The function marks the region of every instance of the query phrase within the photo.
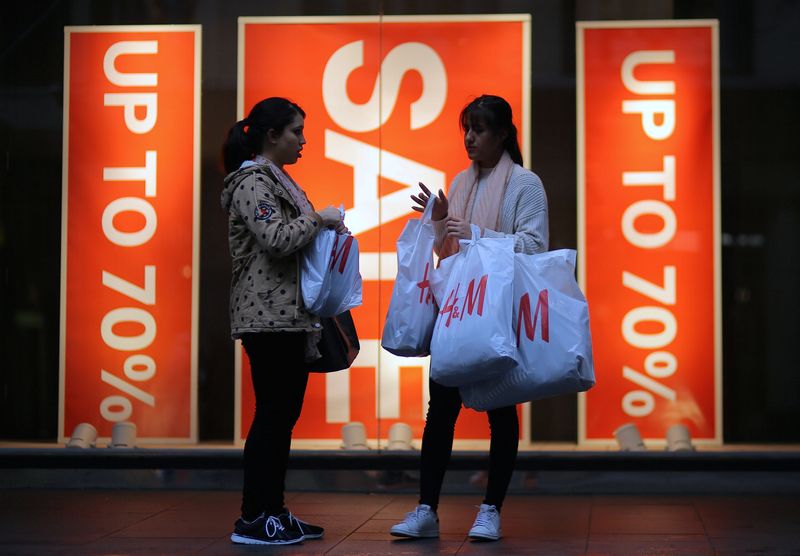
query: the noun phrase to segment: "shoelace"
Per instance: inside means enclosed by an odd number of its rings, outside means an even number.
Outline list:
[[[293,514],[290,512],[288,512],[288,519],[290,524],[295,523],[300,528],[301,532],[304,532],[303,526],[304,526],[308,524],[299,519]]]
[[[406,519],[413,521],[418,521],[422,520],[422,516],[419,514],[428,512],[431,510],[425,510],[418,507],[414,511],[406,513]]]
[[[279,531],[284,531],[284,527],[280,521],[276,516],[269,516],[266,521],[265,526],[265,531],[269,537],[273,537]],[[270,532],[270,526],[272,526],[272,532]]]
[[[492,525],[492,521],[490,517],[489,517],[493,510],[481,510],[477,515],[473,526],[488,526]]]

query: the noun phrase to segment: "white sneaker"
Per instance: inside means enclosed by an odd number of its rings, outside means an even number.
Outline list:
[[[439,537],[439,522],[437,514],[433,511],[429,505],[421,504],[416,507],[414,511],[407,513],[405,519],[401,522],[391,527],[390,532],[391,535],[401,537],[424,538],[435,538]]]
[[[500,539],[502,535],[500,523],[500,515],[497,509],[494,505],[481,504],[480,508],[472,527],[468,533],[469,538],[479,540],[496,540]]]

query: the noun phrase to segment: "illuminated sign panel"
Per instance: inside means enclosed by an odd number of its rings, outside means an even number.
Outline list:
[[[343,203],[347,211],[346,223],[360,243],[364,306],[352,311],[363,347],[351,370],[311,377],[301,418],[294,430],[293,438],[338,443],[342,423],[363,421],[369,438],[386,438],[388,427],[397,422],[409,423],[418,439],[421,435],[427,406],[427,358],[399,358],[380,349],[380,338],[396,272],[395,242],[412,213],[409,198],[420,180],[433,189],[447,189],[452,178],[468,164],[458,120],[461,108],[483,92],[503,96],[512,106],[524,154],[529,148],[529,16],[445,16],[401,17],[239,18],[239,118],[243,118],[255,103],[268,96],[285,96],[297,102],[307,113],[305,134],[308,141],[299,164],[288,169],[317,207]],[[252,419],[254,403],[246,356],[237,348],[236,439],[243,438]],[[456,428],[456,439],[488,439],[487,417],[465,409]],[[523,437],[527,439],[527,419],[523,420]]]
[[[579,237],[580,281],[589,301],[597,384],[591,392],[581,395],[580,441],[608,442],[619,425],[635,422],[645,438],[663,440],[667,427],[679,423],[688,426],[694,440],[721,442],[721,398],[719,204],[718,44],[716,21],[585,22],[577,24]]]
[[[63,157],[61,337],[59,437],[68,438],[77,423],[92,422],[101,437],[109,437],[114,422],[131,421],[137,425],[137,437],[153,441],[196,442],[196,349],[199,234],[199,135],[201,35],[200,26],[123,26],[119,27],[66,27],[65,34],[64,138]]]

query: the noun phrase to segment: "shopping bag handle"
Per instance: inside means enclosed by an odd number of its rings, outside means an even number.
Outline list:
[[[471,239],[459,239],[459,245],[471,245],[481,239],[481,231],[480,227],[475,224],[470,224],[471,234]]]
[[[470,227],[472,235],[471,240],[469,241],[474,242],[480,239],[481,237],[481,230],[479,226],[475,224],[471,224]]]
[[[432,193],[429,197],[421,218],[421,224],[426,224],[432,221],[432,214],[436,198]]]

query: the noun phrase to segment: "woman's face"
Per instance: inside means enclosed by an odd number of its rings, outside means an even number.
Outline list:
[[[464,143],[469,159],[477,162],[482,166],[494,166],[497,162],[502,154],[505,137],[494,133],[486,123],[485,118],[479,115],[473,115],[468,117],[464,127]]]
[[[283,130],[277,138],[277,141],[269,147],[272,161],[279,166],[296,163],[301,156],[302,147],[306,142],[303,132],[304,130],[304,119],[300,114],[296,114],[294,118]]]

